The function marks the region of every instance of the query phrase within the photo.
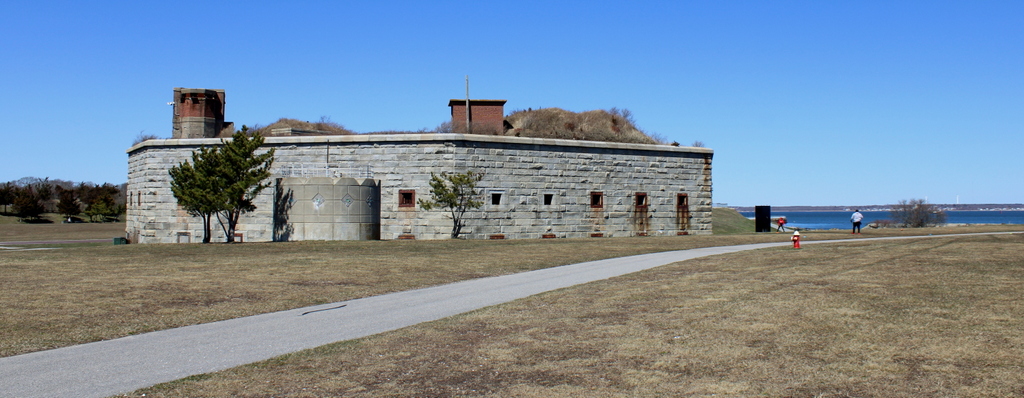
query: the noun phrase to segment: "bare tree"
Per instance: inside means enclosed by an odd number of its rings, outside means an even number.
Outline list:
[[[921,199],[911,199],[909,200],[900,200],[898,204],[894,205],[890,213],[893,220],[901,226],[915,228],[930,226],[945,223],[946,219],[946,214],[933,205],[927,203]]]

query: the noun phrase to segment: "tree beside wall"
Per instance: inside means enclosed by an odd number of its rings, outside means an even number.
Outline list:
[[[453,227],[450,238],[458,238],[464,225],[463,215],[467,210],[481,207],[484,202],[473,199],[479,194],[475,189],[477,183],[482,180],[484,174],[471,171],[463,173],[451,173],[443,172],[439,175],[431,172],[431,179],[430,183],[432,196],[431,200],[418,200],[420,207],[427,211],[437,208],[448,210],[453,220]]]
[[[222,141],[223,145],[219,147],[202,147],[192,155],[192,163],[184,162],[170,169],[171,183],[171,190],[179,204],[191,215],[202,218],[204,226],[203,243],[210,243],[212,218],[216,216],[225,234],[227,242],[233,242],[238,221],[241,215],[255,210],[254,200],[257,195],[271,184],[263,182],[271,176],[269,170],[273,161],[273,149],[260,154],[256,153],[263,143],[263,137],[258,133],[248,134],[248,128],[244,126],[242,130],[235,133],[230,141]]]
[[[255,210],[254,200],[260,192],[270,186],[270,182],[265,182],[270,176],[269,170],[273,162],[274,148],[259,155],[255,152],[262,146],[264,139],[259,133],[248,136],[247,129],[244,125],[242,130],[236,133],[230,141],[220,148],[221,167],[218,181],[222,184],[225,200],[225,205],[218,214],[218,218],[227,238],[227,242],[233,242],[237,224],[241,215]]]
[[[219,211],[221,204],[226,201],[223,197],[223,191],[219,190],[218,184],[215,180],[216,171],[219,166],[216,148],[202,147],[192,154],[192,163],[183,162],[169,170],[171,178],[171,190],[179,205],[190,215],[201,218],[203,222],[203,243],[211,243],[211,221],[214,214]]]

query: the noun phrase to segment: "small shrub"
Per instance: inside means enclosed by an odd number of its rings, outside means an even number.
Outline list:
[[[890,214],[896,223],[902,226],[914,228],[933,226],[946,222],[946,214],[933,205],[927,203],[921,199],[911,199],[909,200],[900,200],[898,204],[893,206]]]
[[[161,138],[157,136],[152,134],[143,134],[141,131],[132,143],[132,147],[141,143],[150,140],[159,139]]]
[[[438,134],[448,134],[453,133],[453,125],[450,120],[444,122],[440,124],[435,128],[434,132]]]

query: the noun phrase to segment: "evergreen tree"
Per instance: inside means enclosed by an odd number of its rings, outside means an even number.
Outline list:
[[[32,187],[27,186],[17,191],[13,203],[13,209],[16,215],[23,220],[33,219],[38,220],[40,216],[45,210],[38,196]]]
[[[221,147],[201,148],[193,154],[191,163],[182,163],[170,170],[172,191],[181,206],[192,215],[202,217],[204,224],[204,243],[209,243],[211,239],[211,217],[216,215],[226,236],[226,242],[233,242],[235,231],[240,215],[255,210],[254,199],[264,189],[271,184],[262,182],[271,176],[269,170],[273,161],[274,149],[261,154],[255,153],[263,143],[263,137],[257,133],[249,136],[244,125],[242,130],[235,133],[230,141],[224,141]]]
[[[43,212],[51,211],[52,213],[53,208],[51,200],[52,200],[54,191],[53,186],[49,180],[49,176],[32,185],[35,192],[36,199],[39,201],[41,206],[43,206]]]
[[[8,206],[12,204],[15,197],[16,187],[10,182],[6,182],[0,188],[0,203],[4,208],[4,213],[8,213]]]
[[[231,141],[226,142],[219,152],[220,166],[217,180],[221,184],[221,188],[225,198],[225,202],[218,214],[218,219],[225,233],[227,242],[234,242],[235,229],[241,214],[253,211],[257,208],[252,202],[262,190],[270,186],[270,182],[265,182],[270,176],[270,170],[273,160],[274,148],[261,154],[255,154],[262,145],[265,139],[258,133],[247,135],[248,128],[244,125],[242,129],[234,134]]]
[[[472,199],[479,194],[475,191],[476,183],[483,179],[483,174],[468,171],[464,173],[451,173],[443,172],[439,175],[432,173],[430,182],[432,198],[429,202],[422,199],[418,201],[421,208],[428,211],[436,207],[446,209],[450,212],[453,222],[453,228],[451,234],[452,239],[458,238],[464,225],[463,216],[467,209],[480,208],[483,202]]]
[[[171,190],[180,205],[192,216],[200,217],[203,221],[203,243],[211,243],[211,218],[221,207],[225,201],[224,194],[216,180],[216,176],[220,161],[218,151],[214,148],[203,147],[192,153],[192,163],[183,162],[169,170],[171,178]]]
[[[104,222],[110,219],[116,219],[119,213],[119,207],[115,204],[115,200],[109,195],[104,195],[95,199],[92,203],[88,205],[85,211],[85,214],[90,217],[90,221],[95,222]]]
[[[81,213],[81,208],[74,190],[70,189],[65,189],[58,186],[57,188],[58,194],[58,203],[57,208],[58,212],[68,219]]]

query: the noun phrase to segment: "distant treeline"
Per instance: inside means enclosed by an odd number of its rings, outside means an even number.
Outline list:
[[[771,206],[771,210],[779,212],[808,211],[851,211],[855,210],[868,211],[890,211],[897,205],[891,204],[886,205],[871,205],[849,206]],[[1018,204],[932,204],[937,210],[950,211],[967,211],[990,210],[1024,210],[1024,204],[1016,203]],[[755,206],[726,206],[741,212],[751,212],[755,211]]]
[[[115,185],[110,183],[96,184],[89,182],[77,182],[47,178],[25,177],[18,180],[10,181],[0,184],[0,207],[5,215],[13,215],[27,222],[40,221],[43,213],[58,213],[68,220],[78,221],[77,215],[85,215],[93,222],[115,220],[125,212],[126,206],[125,198],[126,184]]]

